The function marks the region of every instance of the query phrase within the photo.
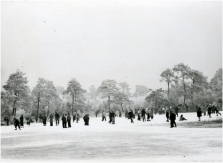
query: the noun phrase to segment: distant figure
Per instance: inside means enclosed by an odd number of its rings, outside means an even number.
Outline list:
[[[106,122],[106,114],[103,110],[102,115],[102,121],[104,121],[105,120]]]
[[[59,123],[60,116],[56,111],[55,116],[56,126],[60,124]]]
[[[210,103],[208,107],[208,112],[209,118],[213,118],[211,116],[212,111],[212,107]]]
[[[76,112],[76,123],[80,122],[79,121],[79,117],[80,117],[78,112]]]
[[[150,109],[148,109],[147,112],[147,121],[150,121],[151,113]]]
[[[24,119],[23,115],[21,115],[20,120],[20,127],[23,127],[24,129]]]
[[[112,121],[112,111],[110,109],[109,114],[109,122],[107,123],[111,123]]]
[[[119,115],[119,111],[116,111],[117,118]]]
[[[83,118],[83,119],[85,123],[84,125],[88,126],[89,124],[89,114],[86,114]]]
[[[53,126],[53,119],[54,117],[52,113],[51,113],[49,117],[50,119],[50,126]]]
[[[65,113],[62,117],[62,127],[64,128],[68,128],[66,127],[67,119],[66,121],[66,116]]]
[[[69,112],[67,118],[68,128],[71,128],[71,117]]]
[[[182,116],[184,115],[181,115],[179,119],[179,121],[183,121],[186,120],[184,121],[188,120]]]
[[[177,116],[178,118],[179,106],[179,105],[175,107],[175,113]]]
[[[166,111],[166,118],[167,118],[166,122],[169,122],[170,115],[169,111]]]
[[[112,109],[111,114],[112,125],[113,124],[115,124],[115,117],[116,115],[114,111]]]
[[[197,106],[197,116],[200,122],[200,117],[202,116],[202,112],[200,106]]]
[[[4,119],[4,122],[5,120],[8,127],[9,125],[9,117],[7,115]]]
[[[119,115],[120,119],[122,116],[122,112],[120,110]]]
[[[73,115],[73,123],[76,119],[76,112],[74,112]]]
[[[13,120],[14,122],[15,130],[17,130],[17,126],[21,131],[18,119],[14,118]]]
[[[29,115],[28,115],[26,119],[27,119],[27,125],[30,126],[31,119]]]
[[[205,105],[202,105],[202,110],[204,114],[205,117],[206,115],[206,109]]]
[[[46,126],[46,121],[47,119],[45,115],[41,118],[43,118],[43,126]]]
[[[174,126],[177,127],[176,124],[175,119],[176,121],[176,114],[171,111],[170,112],[170,124],[172,129]]]
[[[128,112],[128,117],[131,119],[131,123],[134,123],[133,118],[133,113],[131,109],[129,113]]]
[[[151,111],[150,114],[152,120],[154,117],[154,110],[155,109],[151,108]]]
[[[140,110],[138,108],[138,119],[140,122]]]
[[[221,114],[218,109],[218,107],[216,107],[216,111],[217,117],[219,113],[221,117]]]
[[[144,123],[145,119],[145,115],[146,113],[144,107],[141,112],[142,118]]]

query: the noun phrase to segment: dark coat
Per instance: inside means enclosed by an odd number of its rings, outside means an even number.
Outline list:
[[[23,123],[24,119],[22,115],[20,118],[20,126],[23,126]]]
[[[46,116],[43,116],[43,124],[46,124],[46,120],[47,120]]]
[[[56,120],[57,119],[61,118],[60,117],[60,116],[57,112],[55,115]]]
[[[129,119],[130,118],[133,118],[133,112],[131,110],[128,114]]]
[[[171,121],[175,121],[176,119],[176,114],[174,113],[170,113],[170,119]]]
[[[145,117],[146,112],[145,109],[142,109],[141,113],[143,117],[144,115]]]
[[[170,116],[170,114],[167,110],[166,115],[166,117],[169,118]]]
[[[210,105],[208,108],[208,114],[211,114],[212,110],[212,107]]]
[[[202,112],[201,109],[198,109],[197,112],[197,117],[201,117],[202,116]]]
[[[66,118],[63,114],[62,119],[63,123],[66,123]]]
[[[89,125],[89,115],[87,113],[83,118],[83,119],[85,123],[85,125]]]
[[[71,116],[69,114],[67,117],[67,120],[71,120]]]

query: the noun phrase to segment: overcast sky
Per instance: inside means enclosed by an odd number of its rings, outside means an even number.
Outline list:
[[[166,83],[160,83],[160,73],[167,68],[171,68],[175,65],[182,62],[189,65],[192,68],[203,72],[209,79],[213,77],[217,69],[221,68],[222,64],[222,6],[221,2],[203,2],[199,1],[175,2],[154,2],[138,1],[132,2],[128,1],[98,1],[48,2],[1,2],[1,81],[1,85],[4,85],[10,74],[16,72],[16,68],[26,73],[29,82],[28,84],[32,89],[35,85],[39,77],[54,81],[55,86],[61,86],[66,87],[68,82],[71,78],[75,78],[82,84],[83,88],[88,89],[90,85],[99,86],[104,79],[114,79],[118,82],[128,82],[133,91],[136,85],[144,85],[153,89],[162,88],[167,89]]]

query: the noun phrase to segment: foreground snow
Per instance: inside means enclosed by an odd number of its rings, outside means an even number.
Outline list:
[[[12,161],[18,159],[21,161],[34,160],[38,161],[47,160],[73,160],[96,161],[100,160],[107,161],[160,161],[164,162],[171,161],[222,161],[221,155],[222,153],[222,128],[184,128],[179,125],[186,122],[179,122],[177,118],[178,128],[169,128],[164,115],[156,115],[152,121],[145,122],[134,120],[135,123],[130,124],[130,120],[123,118],[116,118],[116,124],[114,125],[108,123],[108,118],[106,122],[102,122],[100,117],[97,118],[93,117],[90,118],[90,126],[84,126],[84,123],[82,119],[79,123],[72,123],[72,128],[63,129],[62,125],[50,127],[48,121],[47,126],[37,123],[38,124],[33,124],[29,127],[25,125],[24,129],[15,131],[13,126],[1,126],[1,139],[2,143],[1,149],[3,161]],[[196,113],[184,113],[184,115],[188,120],[188,122],[197,121]],[[201,120],[212,120],[222,118],[214,114],[211,119],[204,115]]]

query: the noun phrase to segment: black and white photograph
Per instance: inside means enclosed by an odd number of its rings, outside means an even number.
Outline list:
[[[38,1],[31,0],[11,1],[1,1],[1,162],[222,162],[222,1],[196,1],[126,0],[76,0],[64,1],[60,0]]]

